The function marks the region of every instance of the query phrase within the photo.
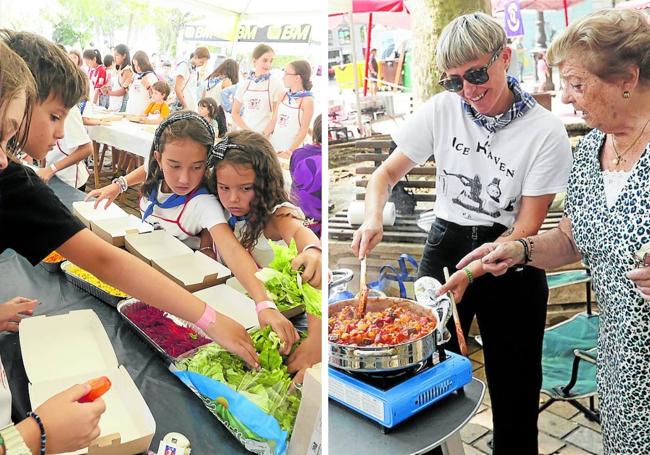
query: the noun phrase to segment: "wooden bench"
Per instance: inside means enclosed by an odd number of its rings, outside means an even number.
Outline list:
[[[413,169],[401,181],[406,188],[421,190],[413,194],[417,202],[415,214],[411,215],[398,214],[394,226],[384,226],[383,242],[390,242],[424,244],[428,233],[418,227],[417,222],[420,216],[428,210],[418,203],[423,202],[435,202],[435,165],[432,158],[423,166],[418,166]],[[356,200],[364,200],[369,177],[389,156],[394,144],[389,138],[374,138],[356,141],[355,148],[359,151],[355,154],[354,162],[361,164],[354,169],[357,176],[355,183],[356,188],[364,188],[356,194]],[[329,216],[328,231],[330,240],[351,241],[353,234],[360,225],[349,225],[347,218],[347,208]],[[540,233],[557,226],[562,216],[562,211],[550,212],[540,228]]]

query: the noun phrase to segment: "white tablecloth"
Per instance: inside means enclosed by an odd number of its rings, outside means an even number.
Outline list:
[[[91,139],[96,142],[109,145],[135,154],[148,159],[150,152],[155,130],[158,125],[145,125],[131,122],[127,120],[122,120],[113,122],[109,125],[88,126],[88,132]]]

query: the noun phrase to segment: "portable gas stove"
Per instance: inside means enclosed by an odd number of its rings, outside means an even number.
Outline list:
[[[472,369],[470,360],[460,355],[439,349],[432,356],[422,363],[398,372],[356,373],[329,367],[329,384],[328,393],[330,397],[353,410],[381,424],[384,432],[426,408],[457,390],[461,393],[463,386],[472,380]]]

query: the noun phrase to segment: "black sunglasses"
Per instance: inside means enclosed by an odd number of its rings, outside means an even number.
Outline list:
[[[446,77],[444,73],[438,83],[446,90],[452,92],[460,92],[463,88],[463,79],[474,85],[478,85],[483,84],[489,81],[488,69],[496,60],[504,48],[499,48],[493,53],[491,58],[486,65],[476,69],[469,70],[462,75],[453,75]]]

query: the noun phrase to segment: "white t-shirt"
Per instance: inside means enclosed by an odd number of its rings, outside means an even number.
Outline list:
[[[223,209],[215,195],[209,194],[202,194],[193,197],[184,205],[166,209],[156,205],[151,215],[145,221],[151,224],[158,223],[169,233],[185,243],[189,248],[198,249],[200,245],[200,234],[203,229],[209,229],[218,224],[227,223]],[[157,200],[162,203],[171,197],[173,193],[162,193],[159,185]],[[147,198],[141,197],[139,205],[142,214],[150,204]]]
[[[112,69],[114,70],[108,70],[106,74],[110,75],[108,79],[111,87],[111,91],[115,91],[122,88],[119,81],[119,71]],[[109,96],[109,101],[108,110],[114,112],[119,112],[121,108],[123,100],[123,96]]]
[[[186,109],[197,112],[198,108],[198,101],[196,97],[196,94],[199,82],[198,77],[198,72],[195,67],[193,70],[188,61],[181,61],[176,68],[173,77],[175,82],[177,76],[182,76],[183,78],[182,86],[184,86],[183,90],[182,90],[186,105]]]
[[[11,392],[6,375],[1,359],[0,360],[0,428],[3,428],[11,423],[11,419],[12,397]]]
[[[58,140],[56,146],[47,153],[46,158],[46,167],[65,158],[82,145],[92,142],[83,123],[82,116],[78,106],[74,105],[70,110],[64,122],[64,137]],[[69,185],[78,188],[84,185],[89,177],[89,172],[83,160],[76,164],[56,172],[57,177]]]
[[[145,86],[143,82],[145,79],[148,83],[149,87],[158,81],[157,77],[154,73],[150,72],[141,77],[140,75],[134,75],[133,81],[130,86],[128,91],[129,95],[126,108],[126,113],[134,115],[144,115],[145,110],[151,101],[149,91]]]
[[[239,82],[235,95],[235,99],[241,103],[244,109],[242,117],[244,121],[252,131],[262,133],[270,120],[272,116],[273,105],[281,99],[285,90],[282,83],[272,76],[269,79],[257,82],[250,79]]]
[[[414,113],[393,137],[400,151],[417,164],[424,164],[433,153],[436,164],[436,200],[434,209],[437,217],[462,225],[491,225],[495,222],[508,227],[513,224],[520,208],[522,196],[537,196],[565,191],[572,160],[571,147],[562,121],[539,104],[494,134],[479,126],[464,112],[458,95],[446,92],[431,98]]]

